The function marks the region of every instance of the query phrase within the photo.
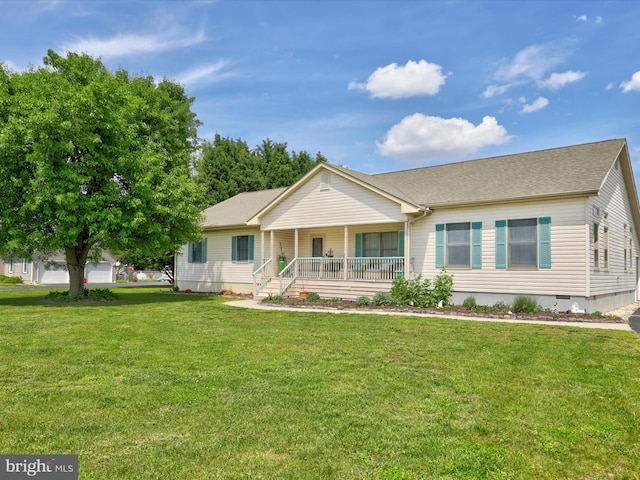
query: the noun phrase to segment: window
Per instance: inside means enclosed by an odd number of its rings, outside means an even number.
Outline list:
[[[440,224],[436,225],[436,268],[450,267],[455,268],[482,268],[482,222],[460,222],[462,223]]]
[[[508,220],[508,263],[510,267],[537,267],[537,237],[536,233],[537,219],[527,219],[525,220]]]
[[[22,274],[26,274],[29,273],[29,259],[27,258],[23,258],[22,261]]]
[[[244,235],[242,236],[232,236],[232,262],[247,262],[252,263],[254,260],[254,235]]]
[[[495,236],[495,242],[496,268],[530,269],[535,268],[551,268],[551,234],[550,217],[543,217],[536,219],[498,220],[495,224],[496,229]]]
[[[190,242],[188,246],[188,263],[206,263],[207,240],[205,239],[201,242]]]
[[[389,232],[361,233],[355,234],[355,257],[393,257],[404,256],[404,232],[393,231]]]
[[[628,270],[628,256],[629,254],[628,249],[628,245],[629,239],[625,235],[624,240],[624,269],[625,271]]]
[[[9,274],[13,274],[15,269],[14,265],[14,261],[12,258],[9,262],[8,267],[8,272]]]
[[[598,269],[600,265],[599,252],[600,248],[599,235],[599,225],[594,223],[593,228],[593,243],[594,263],[594,267]]]
[[[446,267],[470,267],[470,223],[446,224]]]
[[[607,269],[609,268],[609,231],[608,227],[604,227],[603,238],[603,256],[604,268]]]
[[[393,257],[398,256],[398,232],[378,232],[374,233],[363,233],[363,256],[368,257]]]

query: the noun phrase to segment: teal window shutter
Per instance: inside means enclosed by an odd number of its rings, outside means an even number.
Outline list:
[[[355,256],[358,257],[362,257],[362,233],[356,233],[355,236]]]
[[[444,268],[445,264],[445,224],[436,224],[436,242],[435,263],[436,268]]]
[[[248,262],[253,264],[254,260],[254,235],[249,235],[248,240]]]
[[[202,263],[206,263],[207,261],[207,238],[204,238],[203,242],[202,243]]]
[[[188,263],[193,263],[193,246],[192,242],[188,242],[187,248],[188,252]]]
[[[482,222],[472,222],[471,226],[472,228],[472,236],[471,265],[473,269],[482,269]]]
[[[506,224],[506,220],[497,220],[495,223],[495,267],[498,269],[506,269],[507,265]]]
[[[550,229],[551,217],[542,217],[538,219],[538,264],[539,268],[551,268],[551,233]]]
[[[403,257],[404,255],[404,231],[399,231],[398,234],[398,256]]]
[[[234,264],[237,260],[237,236],[232,236],[232,245],[231,259]]]

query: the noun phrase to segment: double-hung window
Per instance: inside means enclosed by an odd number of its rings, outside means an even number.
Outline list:
[[[509,267],[537,267],[537,219],[526,219],[522,220],[508,220],[508,261]]]
[[[232,262],[245,262],[252,263],[254,260],[254,236],[251,235],[232,236],[232,250],[231,254],[232,258]]]
[[[188,245],[188,263],[207,263],[207,238],[200,242],[190,242]]]
[[[445,267],[450,268],[482,268],[482,222],[460,222],[462,223],[436,224],[436,267],[441,268]]]
[[[363,257],[395,257],[399,255],[398,233],[397,231],[390,232],[362,233],[362,241]]]
[[[22,274],[26,274],[29,273],[29,263],[30,263],[28,258],[22,258]]]
[[[551,268],[551,240],[550,217],[543,217],[539,218],[507,220],[496,220],[495,242],[496,268],[530,269],[539,268]]]
[[[470,267],[471,250],[470,235],[470,223],[455,223],[446,225],[446,263],[447,267]]]

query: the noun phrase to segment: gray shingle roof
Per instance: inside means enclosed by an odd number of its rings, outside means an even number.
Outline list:
[[[597,193],[625,144],[624,138],[598,142],[481,159],[372,175],[331,164],[325,164],[328,168],[352,178],[399,200],[413,205],[434,208],[447,206],[514,201],[550,197],[593,195]],[[204,211],[206,218],[202,225],[211,228],[244,225],[287,189],[280,188],[264,191],[241,193]]]
[[[279,188],[254,192],[249,192],[241,193],[224,201],[210,207],[204,211],[205,218],[201,225],[205,228],[227,227],[232,226],[245,225],[247,221],[286,190],[286,188]]]
[[[370,175],[372,186],[390,184],[402,192],[398,198],[429,207],[505,201],[543,197],[595,194],[599,190],[614,162],[625,145],[624,138],[598,142],[482,159],[380,174]]]

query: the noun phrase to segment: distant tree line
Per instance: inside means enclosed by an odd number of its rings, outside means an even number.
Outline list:
[[[202,144],[199,157],[195,164],[196,180],[203,185],[207,193],[207,201],[210,206],[241,193],[281,187],[290,186],[321,162],[326,162],[326,158],[319,152],[313,157],[305,151],[289,153],[286,143],[277,143],[267,139],[253,149],[249,148],[246,142],[240,139],[235,140],[216,135],[213,142],[206,141]]]

